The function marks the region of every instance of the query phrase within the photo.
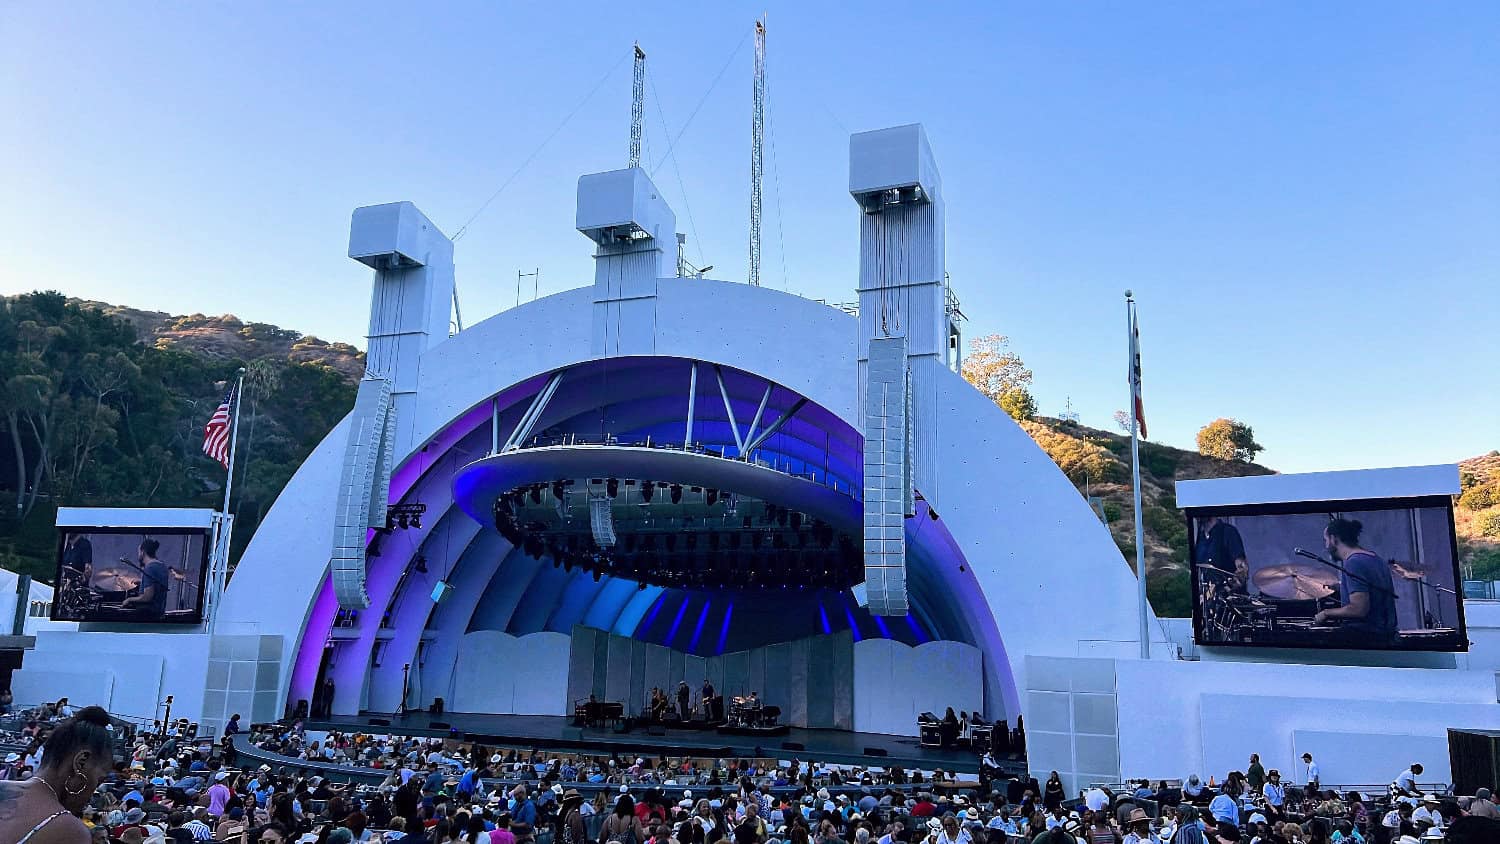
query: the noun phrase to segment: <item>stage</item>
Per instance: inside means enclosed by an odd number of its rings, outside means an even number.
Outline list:
[[[653,728],[660,734],[649,734],[645,726],[637,726],[627,733],[574,726],[572,719],[564,716],[449,713],[434,715],[423,712],[400,716],[371,713],[306,720],[308,730],[334,730],[454,738],[500,747],[630,755],[654,755],[728,758],[745,757],[796,758],[830,763],[978,773],[978,755],[967,749],[946,750],[921,747],[916,737],[826,729],[788,728],[785,735],[769,737],[726,735],[710,729]],[[1023,774],[1026,765],[1019,759],[1006,758],[999,761],[1007,773]]]

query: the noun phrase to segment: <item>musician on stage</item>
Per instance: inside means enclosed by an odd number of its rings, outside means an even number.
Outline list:
[[[160,544],[156,539],[146,538],[140,544],[137,551],[137,558],[143,571],[140,594],[125,599],[120,606],[124,609],[142,609],[142,615],[164,616],[171,575],[170,567],[156,557]]]
[[[1201,571],[1204,567],[1215,569],[1229,576],[1223,580],[1222,588],[1230,592],[1244,594],[1249,574],[1248,563],[1243,541],[1237,528],[1213,515],[1209,515],[1196,520],[1195,561],[1200,571],[1200,582],[1204,582]]]
[[[1362,523],[1357,520],[1336,518],[1329,522],[1324,532],[1325,547],[1333,560],[1341,565],[1339,592],[1340,607],[1318,611],[1313,622],[1320,624],[1335,621],[1340,622],[1340,632],[1372,644],[1393,644],[1397,636],[1397,621],[1394,589],[1390,569],[1384,559],[1359,545]]]
[[[681,680],[677,688],[676,693],[677,702],[681,720],[686,721],[690,719],[690,688],[685,680]]]
[[[712,720],[712,701],[715,696],[715,691],[714,687],[708,678],[705,679],[701,688],[700,704],[707,719]]]
[[[70,534],[67,538],[62,558],[65,577],[72,577],[78,585],[87,585],[92,579],[92,544],[85,534]]]

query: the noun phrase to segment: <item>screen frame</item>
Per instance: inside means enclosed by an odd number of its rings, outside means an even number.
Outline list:
[[[204,618],[208,573],[215,535],[213,527],[100,526],[70,526],[58,525],[58,547],[54,571],[54,590],[61,589],[63,560],[67,537],[74,534],[87,535],[109,535],[200,536],[203,540],[197,587],[197,601],[190,615],[171,618],[163,617],[158,619],[125,621],[114,619],[107,620],[86,618],[60,617],[61,603],[55,590],[49,616],[49,620],[85,624],[106,624],[136,627],[165,625],[176,626],[202,625]]]
[[[1459,558],[1453,497],[1449,495],[1428,495],[1401,498],[1337,499],[1315,501],[1277,502],[1201,506],[1182,508],[1188,536],[1189,583],[1191,592],[1193,640],[1196,647],[1265,650],[1321,651],[1327,650],[1406,653],[1467,653],[1470,649],[1462,588],[1463,581]],[[1269,642],[1203,641],[1204,622],[1193,529],[1194,519],[1211,515],[1223,517],[1297,515],[1337,512],[1412,510],[1442,508],[1447,514],[1448,535],[1457,603],[1457,628],[1450,646],[1436,647],[1427,642],[1415,643],[1411,646],[1369,647],[1336,642],[1315,646]]]

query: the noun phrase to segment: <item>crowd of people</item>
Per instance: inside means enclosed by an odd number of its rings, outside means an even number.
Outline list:
[[[38,752],[18,765],[0,785],[0,842],[7,844],[374,844],[893,844],[1215,844],[1244,840],[1256,844],[1411,844],[1425,840],[1500,841],[1500,807],[1487,791],[1466,799],[1423,793],[1419,764],[1403,770],[1379,797],[1325,790],[1309,757],[1304,782],[1294,786],[1252,757],[1245,772],[1233,771],[1220,783],[1191,776],[1180,782],[1138,781],[1112,789],[1100,785],[1070,796],[1056,774],[1047,779],[994,779],[985,786],[947,774],[758,759],[623,759],[504,751],[460,742],[362,734],[309,734],[292,727],[253,733],[235,765],[218,745],[147,732],[133,739],[120,758],[117,733],[103,709],[89,707],[46,722]],[[357,784],[330,782],[324,764],[360,769]],[[279,760],[281,764],[251,764],[251,756]],[[249,744],[278,755],[251,754]]]

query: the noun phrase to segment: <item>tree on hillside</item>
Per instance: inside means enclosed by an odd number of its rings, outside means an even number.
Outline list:
[[[1116,410],[1113,415],[1113,420],[1116,426],[1128,437],[1132,432],[1132,422],[1130,412],[1123,410]]]
[[[998,333],[970,340],[970,354],[963,359],[962,376],[1009,415],[1018,420],[1031,418],[1038,410],[1029,390],[1033,376],[1018,355],[1009,350],[1008,338]]]
[[[1253,429],[1249,425],[1234,419],[1220,417],[1204,427],[1197,434],[1198,451],[1202,455],[1219,459],[1243,462],[1253,462],[1257,453],[1265,449],[1254,441]]]

